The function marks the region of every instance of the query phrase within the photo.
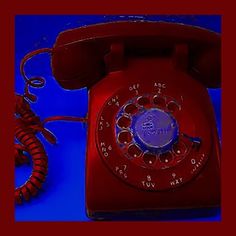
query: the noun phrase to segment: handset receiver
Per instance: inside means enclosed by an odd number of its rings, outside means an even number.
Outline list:
[[[188,47],[188,59],[187,72],[202,83],[207,87],[215,88],[220,87],[221,81],[220,77],[221,71],[220,62],[221,40],[220,35],[211,31],[202,28],[180,24],[161,22],[137,21],[122,21],[118,22],[114,22],[82,27],[77,29],[69,30],[60,33],[53,48],[52,59],[52,66],[54,76],[61,86],[67,89],[78,89],[84,87],[90,88],[106,75],[110,71],[107,65],[105,58],[110,52],[113,44],[119,42],[123,44],[124,52],[124,59],[130,55],[141,56],[172,56],[175,50],[175,46],[179,44],[186,44]]]

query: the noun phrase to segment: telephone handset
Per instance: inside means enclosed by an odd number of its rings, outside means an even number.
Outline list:
[[[220,202],[220,149],[213,109],[206,87],[216,88],[220,87],[221,79],[221,60],[220,56],[221,40],[218,34],[196,27],[170,23],[141,21],[143,22],[114,22],[89,26],[62,32],[58,37],[54,46],[51,50],[51,63],[54,77],[63,88],[70,89],[89,88],[89,99],[86,176],[86,204],[88,216],[95,219],[113,215],[126,214],[133,212],[151,212],[162,209],[191,208],[219,206]]]
[[[172,54],[176,46],[180,49],[179,45],[184,45],[187,47],[180,53],[175,54],[178,56],[186,53],[189,55],[183,55],[181,60],[186,60],[187,69],[200,81],[208,87],[220,87],[220,36],[215,33],[195,27],[178,24],[159,22],[114,22],[89,26],[63,32],[59,35],[53,49],[52,62],[53,72],[55,77],[62,87],[69,89],[77,89],[83,87],[90,87],[98,82],[109,70],[120,70],[125,63],[126,55],[134,54],[145,55],[154,55],[159,54],[165,56]],[[211,61],[210,65],[207,61]]]

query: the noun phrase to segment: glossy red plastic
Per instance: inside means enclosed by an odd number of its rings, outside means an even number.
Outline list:
[[[195,208],[219,206],[220,202],[220,149],[213,109],[206,87],[220,87],[220,36],[212,32],[194,27],[168,23],[138,22],[115,22],[86,27],[60,33],[52,52],[52,63],[54,75],[60,85],[67,89],[76,89],[86,86],[90,88],[89,95],[88,129],[86,175],[86,204],[88,216],[92,218],[102,218],[107,214],[134,212],[142,212],[157,211],[163,209],[176,209]],[[174,145],[169,152],[150,155],[133,151],[136,155],[130,153],[129,148],[134,134],[130,131],[119,141],[119,126],[120,112],[124,110],[131,120],[139,111],[141,105],[147,109],[157,108],[169,113],[175,117],[179,127],[179,142]],[[123,129],[130,129],[129,118],[124,123]],[[196,136],[200,141],[193,141]]]

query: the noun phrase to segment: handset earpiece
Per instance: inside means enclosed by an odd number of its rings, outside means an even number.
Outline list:
[[[221,74],[220,47],[210,47],[202,49],[199,48],[194,50],[191,49],[191,44],[176,44],[174,47],[173,57],[173,61],[175,68],[187,71],[193,78],[200,81],[205,87],[212,88],[217,88],[221,87]]]
[[[66,89],[79,89],[83,87],[87,87],[89,88],[104,76],[105,72],[104,53],[105,50],[103,45],[99,45],[99,43],[92,40],[77,42],[70,44],[66,45],[54,46],[51,61],[51,63],[53,74],[56,79],[61,86]]]
[[[195,54],[191,58],[190,72],[193,76],[194,77],[202,82],[206,87],[213,88],[217,88],[221,87],[221,52],[220,45],[216,46],[207,48],[200,52]]]

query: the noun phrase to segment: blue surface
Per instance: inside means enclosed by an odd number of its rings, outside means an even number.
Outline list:
[[[57,144],[53,146],[49,144],[42,138],[44,145],[49,157],[49,173],[44,188],[38,197],[33,199],[30,203],[20,206],[16,206],[15,215],[16,221],[89,221],[85,214],[85,162],[86,140],[86,126],[77,122],[53,122],[46,125],[56,136],[58,140]],[[221,32],[221,20],[220,16],[120,16],[104,16],[100,15],[92,16],[85,16],[17,16],[15,20],[15,44],[16,48],[15,55],[15,63],[16,67],[15,72],[15,89],[17,93],[22,93],[24,84],[19,72],[19,65],[20,61],[26,53],[39,48],[48,47],[52,47],[59,32],[68,29],[101,22],[105,22],[117,20],[128,20],[139,19],[169,21],[195,25],[210,29],[217,32]],[[86,88],[75,91],[68,91],[61,89],[52,77],[49,56],[44,54],[32,60],[25,66],[28,76],[41,75],[46,77],[46,86],[42,89],[30,90],[39,97],[37,103],[32,104],[32,109],[43,119],[51,116],[60,115],[85,116],[88,109],[88,96]],[[221,137],[221,89],[213,90],[209,90],[214,106],[217,119],[218,129]],[[18,186],[24,183],[28,177],[31,171],[31,166],[23,166],[16,169],[15,177],[16,175],[15,185]],[[215,215],[209,216],[206,211],[206,217],[191,217],[196,221],[216,221],[220,220],[220,210],[218,209]],[[169,214],[165,219],[179,218],[180,214],[174,215]],[[186,216],[181,218],[186,220]]]

